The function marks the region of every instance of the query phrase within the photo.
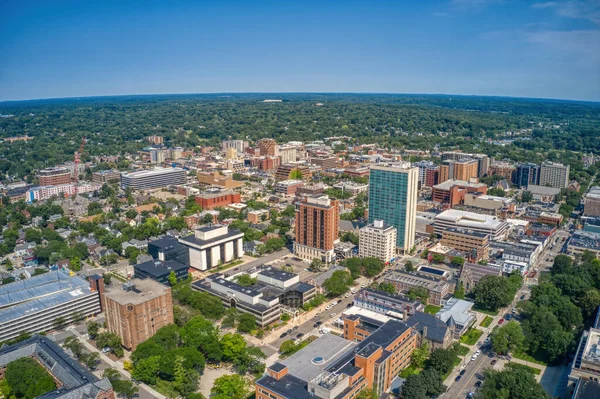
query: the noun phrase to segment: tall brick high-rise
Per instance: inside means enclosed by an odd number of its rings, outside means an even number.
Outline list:
[[[128,349],[133,350],[141,343],[153,336],[159,329],[174,322],[172,298],[170,288],[150,279],[135,279],[122,285],[117,285],[106,289],[102,296],[102,308],[105,313],[108,331],[121,337],[123,346]]]
[[[307,196],[299,204],[296,211],[296,225],[295,230],[296,238],[294,244],[294,252],[298,257],[310,260],[318,258],[325,262],[332,262],[334,254],[334,243],[337,239],[338,235],[339,213],[339,205],[337,200],[332,200],[326,195]]]

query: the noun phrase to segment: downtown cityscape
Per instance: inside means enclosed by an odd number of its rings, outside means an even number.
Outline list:
[[[600,397],[600,45],[600,3],[593,1],[524,2],[473,0],[454,0],[419,4],[290,4],[225,2],[79,3],[8,2],[0,6],[4,61],[0,62],[0,398],[13,399],[314,399],[591,399]],[[425,54],[443,55],[450,48],[466,59],[465,66],[431,64],[412,65]],[[401,35],[414,35],[417,19],[428,30],[418,52]],[[495,57],[503,54],[514,57],[510,64]],[[361,21],[356,32],[345,24]],[[387,65],[367,60],[374,55]],[[394,52],[406,49],[406,60]],[[311,65],[299,56],[315,57]],[[15,48],[21,42],[31,53]]]

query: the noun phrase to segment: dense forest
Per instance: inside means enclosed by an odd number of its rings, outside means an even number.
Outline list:
[[[550,159],[571,163],[580,158],[571,151],[600,152],[600,103],[488,97],[421,95],[291,94],[258,94],[133,96],[25,101],[0,103],[0,138],[27,135],[35,138],[27,142],[1,143],[0,148],[0,174],[16,177],[25,177],[35,169],[71,160],[84,135],[88,139],[83,160],[92,155],[113,155],[133,152],[146,145],[142,138],[154,134],[164,136],[170,146],[217,145],[220,140],[228,138],[244,138],[255,139],[270,137],[282,142],[293,140],[314,140],[341,135],[350,136],[355,143],[376,143],[390,147],[430,150],[437,145],[443,150],[457,148],[467,151],[483,152],[500,159],[510,159],[516,161]],[[513,136],[509,133],[528,128],[526,135]],[[265,103],[263,99],[281,99],[283,102]],[[502,139],[511,139],[506,143],[495,142]]]

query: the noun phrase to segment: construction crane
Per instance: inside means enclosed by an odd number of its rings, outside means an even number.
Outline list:
[[[76,197],[78,193],[78,182],[79,168],[80,158],[83,151],[86,140],[86,139],[85,135],[82,139],[81,144],[78,150],[74,154],[74,161],[75,165],[74,166],[75,170],[74,177],[74,197]]]

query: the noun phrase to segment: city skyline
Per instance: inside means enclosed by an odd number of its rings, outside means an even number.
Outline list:
[[[447,0],[423,4],[376,2],[277,4],[266,2],[248,3],[179,2],[177,6],[159,1],[143,7],[137,2],[80,3],[67,1],[50,4],[36,1],[5,3],[1,17],[0,34],[7,39],[0,43],[0,52],[6,55],[0,69],[0,101],[53,98],[148,94],[290,92],[408,93],[499,96],[600,101],[600,3],[593,1],[522,2],[491,0]]]

